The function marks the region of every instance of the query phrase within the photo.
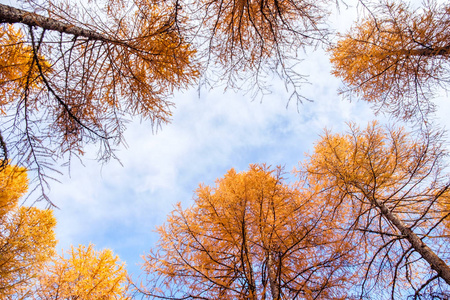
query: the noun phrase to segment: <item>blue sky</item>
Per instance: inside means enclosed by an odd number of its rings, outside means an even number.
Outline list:
[[[137,274],[141,271],[137,265],[142,262],[140,256],[151,249],[158,237],[153,231],[157,225],[162,225],[175,203],[180,202],[186,207],[191,204],[194,191],[200,183],[213,184],[214,180],[222,176],[231,168],[241,171],[246,170],[250,164],[259,163],[285,166],[285,171],[291,171],[302,158],[304,153],[311,150],[314,142],[326,127],[339,132],[345,130],[347,122],[352,121],[364,125],[375,117],[366,103],[343,101],[336,91],[340,82],[329,74],[329,67],[324,55],[321,61],[311,60],[304,63],[311,66],[311,85],[304,86],[304,91],[315,102],[307,102],[299,106],[291,102],[286,109],[289,93],[285,91],[282,81],[273,85],[273,93],[263,98],[262,102],[237,93],[215,90],[202,92],[200,97],[195,89],[177,94],[174,99],[176,106],[171,124],[164,126],[154,135],[150,123],[136,121],[130,124],[125,134],[128,148],[121,147],[117,153],[122,165],[115,160],[103,166],[95,161],[95,149],[88,151],[83,160],[84,166],[73,160],[70,177],[66,174],[59,183],[53,183],[50,197],[60,209],[55,211],[58,220],[57,237],[60,242],[58,246],[66,249],[73,245],[93,243],[99,248],[111,248],[125,261],[131,273]]]
[[[199,97],[196,88],[176,93],[173,99],[176,105],[171,124],[165,125],[154,134],[150,123],[135,120],[129,124],[125,136],[128,147],[119,147],[117,152],[122,164],[115,161],[102,165],[95,161],[95,148],[88,149],[82,164],[75,160],[71,164],[70,177],[66,169],[62,169],[65,175],[58,178],[62,183],[53,182],[49,196],[59,208],[55,212],[58,222],[57,228],[58,252],[62,248],[68,250],[71,245],[94,243],[97,249],[110,248],[127,264],[127,270],[135,276],[140,273],[139,264],[143,262],[140,256],[150,251],[158,237],[154,230],[156,226],[162,225],[175,203],[180,202],[186,207],[191,204],[194,191],[200,183],[213,184],[214,180],[222,176],[231,168],[241,171],[246,170],[250,164],[257,163],[285,166],[285,171],[291,171],[303,158],[304,153],[312,150],[314,143],[326,127],[336,132],[345,132],[348,122],[354,122],[363,126],[375,118],[386,124],[386,118],[375,116],[367,103],[343,100],[337,92],[341,82],[331,75],[327,56],[322,50],[305,55],[306,59],[299,67],[300,73],[309,75],[309,84],[303,85],[302,93],[315,101],[301,104],[291,103],[286,107],[290,95],[281,81],[274,80],[271,94],[266,96],[260,101],[242,93],[226,92],[219,88],[201,92]],[[337,19],[346,21],[340,27],[347,26],[354,15],[354,10],[346,11],[343,7]],[[445,125],[447,119],[444,113],[449,111],[449,106],[441,103],[438,122]]]

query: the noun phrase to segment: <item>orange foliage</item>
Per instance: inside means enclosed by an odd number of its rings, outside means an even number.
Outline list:
[[[202,42],[198,47],[207,68],[213,66],[211,74],[206,75],[206,80],[217,76],[219,80],[224,80],[227,87],[239,89],[243,87],[243,82],[251,81],[250,85],[262,89],[266,88],[265,76],[274,72],[278,73],[288,84],[298,88],[300,75],[295,73],[292,66],[297,60],[298,50],[308,46],[318,44],[322,41],[326,40],[327,30],[323,20],[328,13],[329,1],[323,0],[318,1],[270,0],[266,1],[262,0],[251,1],[241,0],[236,1],[228,0],[201,0],[187,7],[187,13],[186,17],[194,21],[194,26],[201,24],[196,37]],[[187,28],[186,36],[192,35],[192,28]]]
[[[21,97],[25,93],[31,93],[42,87],[42,80],[39,78],[38,69],[34,63],[33,52],[31,48],[26,45],[24,36],[21,30],[17,30],[11,25],[0,26],[0,114],[6,114],[7,105]],[[50,71],[49,66],[41,56],[43,69],[46,74]],[[28,87],[28,91],[24,90],[24,87]]]
[[[3,25],[0,29],[0,109],[4,114],[0,131],[7,149],[16,149],[20,164],[33,168],[39,165],[39,182],[45,187],[46,170],[51,170],[51,163],[64,155],[83,155],[86,144],[99,142],[99,160],[107,160],[114,156],[113,147],[122,142],[124,126],[128,119],[136,115],[158,126],[170,122],[173,104],[168,98],[176,89],[185,88],[195,82],[199,76],[199,67],[194,58],[196,51],[175,27],[170,4],[151,1],[108,1],[105,8],[103,2],[89,5],[101,11],[96,11],[63,1],[48,1],[48,19],[39,13],[27,12],[1,5],[2,22],[22,22],[27,18],[34,20],[39,26]],[[21,21],[7,20],[5,12],[10,10],[22,15]]]
[[[8,165],[0,174],[0,291],[1,299],[18,299],[27,295],[31,284],[34,278],[44,265],[54,253],[54,248],[56,244],[55,236],[53,230],[56,224],[52,211],[26,207],[18,207],[18,200],[26,191],[28,182],[25,169]]]
[[[349,92],[354,92],[367,101],[373,103],[377,106],[405,119],[426,119],[427,114],[434,110],[434,105],[429,101],[436,87],[446,85],[449,68],[450,46],[450,34],[448,30],[450,23],[450,8],[448,4],[438,5],[432,1],[428,1],[422,11],[413,11],[404,3],[393,4],[387,1],[374,10],[374,17],[366,19],[355,25],[349,33],[345,34],[331,50],[331,61],[334,66],[333,74],[341,78],[349,87]]]
[[[351,133],[342,135],[326,133],[316,145],[315,150],[302,165],[301,174],[306,177],[310,188],[317,191],[317,199],[324,199],[335,216],[341,220],[341,231],[346,240],[359,248],[358,262],[362,267],[361,272],[357,272],[362,295],[374,289],[386,294],[386,288],[392,298],[405,298],[414,290],[417,296],[426,291],[441,292],[441,282],[449,282],[450,269],[443,260],[449,259],[446,241],[447,230],[443,225],[442,204],[447,203],[450,190],[446,177],[443,173],[445,152],[438,134],[423,134],[418,139],[401,129],[385,129],[374,122],[365,129],[350,125]],[[448,210],[443,216],[448,219]]]
[[[51,210],[44,210],[32,207],[17,206],[19,199],[27,190],[28,181],[25,169],[8,165],[0,173],[0,299],[71,299],[76,296],[82,299],[128,299],[126,295],[126,272],[124,264],[109,250],[94,251],[92,244],[87,247],[81,246],[77,249],[72,249],[69,258],[57,257],[55,251],[56,242],[54,230],[56,221]]]
[[[33,299],[94,299],[128,299],[125,294],[126,290],[126,272],[124,264],[120,262],[118,257],[113,255],[112,251],[108,249],[100,251],[95,251],[92,244],[86,247],[81,245],[77,249],[72,248],[68,253],[69,257],[65,258],[64,256],[54,257],[51,264],[47,264],[46,268],[42,271],[38,277],[38,284]]]
[[[206,299],[265,299],[270,295],[271,299],[334,299],[345,298],[345,291],[344,287],[352,275],[345,271],[346,261],[351,252],[348,244],[341,243],[341,238],[330,230],[332,225],[326,219],[321,217],[324,208],[306,194],[299,193],[295,188],[284,183],[280,169],[271,169],[263,165],[252,165],[247,172],[237,173],[232,169],[221,179],[217,180],[215,187],[200,186],[196,192],[195,203],[192,207],[184,210],[178,205],[175,211],[169,216],[166,224],[158,229],[160,237],[156,251],[146,256],[145,271],[150,277],[150,284],[155,286],[154,278],[160,278],[162,287],[148,287],[147,293],[161,296],[178,297],[189,295]]]

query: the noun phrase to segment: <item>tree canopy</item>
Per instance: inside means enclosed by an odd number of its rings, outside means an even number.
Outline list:
[[[422,8],[414,10],[404,2],[384,1],[374,7],[368,17],[361,20],[346,34],[342,36],[335,47],[331,49],[331,61],[334,66],[333,74],[340,77],[349,88],[343,92],[355,93],[367,101],[374,104],[378,110],[386,111],[407,120],[423,122],[429,120],[430,113],[435,111],[435,106],[431,100],[438,88],[448,88],[449,79],[450,35],[448,28],[450,24],[450,5],[446,3],[438,4],[434,1],[426,1]]]
[[[164,225],[158,228],[159,240],[155,248],[145,258],[144,268],[148,281],[140,290],[144,295],[155,298],[178,299],[372,299],[374,293],[384,299],[427,299],[431,297],[446,299],[449,295],[450,276],[448,239],[450,186],[446,169],[447,152],[443,146],[442,133],[409,133],[402,128],[384,127],[375,122],[362,129],[352,124],[347,134],[336,134],[326,131],[296,171],[299,179],[293,184],[287,184],[280,168],[273,169],[264,165],[251,165],[249,171],[237,173],[233,168],[213,186],[200,185],[195,194],[193,205],[186,209],[177,206]]]
[[[359,256],[356,260],[363,268],[357,272],[359,278],[358,283],[362,297],[369,297],[373,292],[384,293],[389,290],[391,300],[411,296],[417,300],[432,294],[448,298],[448,286],[450,282],[450,268],[448,264],[448,221],[450,216],[448,208],[450,187],[445,169],[448,154],[442,144],[441,134],[432,134],[415,136],[400,128],[384,128],[374,122],[364,130],[352,125],[348,134],[332,134],[328,132],[317,142],[314,151],[302,165],[301,172],[307,179],[311,189],[317,191],[317,199],[325,198],[333,209],[335,217],[341,220],[341,229],[348,233],[344,235],[350,244],[361,246],[363,255]]]
[[[309,46],[328,45],[327,17],[330,1],[259,0],[251,1],[210,0],[188,1],[126,0],[90,1],[89,6],[63,1],[43,1],[27,0],[21,8],[0,4],[0,292],[8,298],[61,299],[127,299],[126,268],[110,250],[94,251],[93,246],[72,248],[67,257],[55,255],[54,219],[52,211],[18,205],[18,200],[27,190],[26,167],[34,172],[43,197],[52,205],[46,194],[47,180],[56,160],[83,156],[87,144],[99,145],[98,159],[105,162],[114,156],[114,147],[122,142],[126,122],[136,116],[148,120],[156,127],[169,122],[174,104],[169,100],[175,91],[195,85],[224,83],[226,88],[242,89],[244,84],[258,91],[265,91],[267,74],[276,73],[294,88],[293,96],[303,100],[297,89],[303,78],[294,68],[299,52]],[[325,133],[297,171],[298,182],[288,184],[282,169],[252,164],[247,172],[230,171],[213,186],[202,185],[196,190],[193,205],[184,210],[179,203],[160,228],[157,248],[145,256],[144,269],[149,282],[136,288],[136,292],[148,297],[168,299],[329,299],[370,298],[373,292],[388,298],[450,298],[449,236],[450,220],[450,192],[443,135],[432,131],[429,126],[415,136],[400,128],[389,128],[373,123],[363,130],[352,124],[348,134]],[[333,74],[341,78],[352,93],[397,117],[426,123],[435,106],[431,100],[440,87],[447,88],[450,50],[450,4],[429,1],[416,11],[402,2],[383,2],[370,6],[367,17],[362,19],[330,49]]]
[[[52,210],[18,205],[19,199],[26,193],[28,186],[27,174],[25,169],[7,164],[0,172],[0,299],[33,299],[37,300],[60,299],[129,299],[127,293],[127,275],[124,264],[108,248],[101,251],[95,251],[92,244],[86,247],[82,245],[75,249],[72,247],[68,257],[56,255],[55,247],[57,242],[54,230],[57,223]]]
[[[42,196],[48,200],[45,192],[47,173],[53,170],[52,163],[63,157],[70,162],[71,156],[82,156],[87,143],[99,144],[98,159],[104,161],[114,157],[114,147],[123,142],[123,133],[127,120],[134,116],[149,120],[156,126],[169,122],[173,105],[169,98],[174,91],[199,83],[199,78],[212,85],[219,81],[232,88],[242,88],[245,81],[258,92],[265,89],[264,77],[273,72],[278,73],[290,85],[298,87],[301,77],[291,67],[290,59],[296,59],[298,49],[326,40],[327,30],[323,20],[328,11],[327,2],[263,1],[199,1],[185,3],[178,0],[166,1],[109,0],[104,3],[91,1],[89,7],[71,2],[59,1],[25,1],[23,10],[0,3],[0,51],[3,60],[0,76],[0,111],[2,119],[0,130],[4,162],[10,156],[15,162],[38,172],[37,180],[42,190]],[[297,100],[303,97],[294,89]]]
[[[30,295],[29,288],[34,279],[46,263],[54,253],[54,248],[56,244],[54,229],[56,221],[51,210],[42,210],[37,208],[21,206],[18,205],[19,198],[27,192],[27,177],[25,169],[10,165],[7,165],[0,173],[0,296],[1,299],[20,299]]]
[[[39,300],[54,299],[52,300],[75,299],[112,299],[119,300],[129,299],[126,293],[126,286],[127,282],[125,266],[111,250],[107,249],[100,251],[94,250],[94,245],[90,244],[87,247],[82,245],[76,248],[72,247],[68,253],[68,257],[63,255],[52,257],[51,263],[46,264],[46,268],[39,273],[37,285],[34,289],[32,299]]]
[[[156,249],[146,256],[144,266],[149,284],[145,291],[146,295],[172,299],[344,299],[346,295],[346,286],[352,279],[347,262],[352,252],[351,245],[341,242],[341,237],[330,229],[334,227],[325,216],[326,208],[316,203],[314,199],[285,183],[280,168],[273,169],[264,165],[251,165],[248,171],[239,173],[232,169],[224,177],[217,180],[214,187],[200,185],[196,192],[194,206],[183,210],[180,205],[169,216],[165,225],[158,228],[160,238]]]
[[[183,16],[191,26],[185,33],[188,37],[193,35],[191,28],[200,27],[195,33],[195,39],[201,60],[206,67],[206,72],[202,78],[206,81],[212,80],[215,85],[217,80],[224,81],[227,87],[238,89],[249,89],[255,92],[267,92],[267,87],[270,83],[267,77],[272,77],[274,73],[279,75],[293,91],[292,97],[300,101],[306,97],[297,91],[305,79],[294,67],[298,62],[299,50],[303,50],[308,46],[316,46],[327,41],[330,33],[326,18],[330,12],[330,5],[336,5],[334,1],[322,0],[318,1],[272,0],[243,1],[221,0],[206,0],[196,1],[191,5],[186,5],[180,0],[175,1],[184,8],[176,13]]]
[[[328,46],[331,33],[327,18],[331,11],[330,6],[340,3],[327,1],[260,0],[255,1],[204,0],[191,3],[179,0],[161,1],[111,0],[102,3],[92,0],[88,6],[71,2],[47,0],[43,2],[27,0],[21,8],[0,4],[0,52],[1,56],[0,81],[0,144],[3,163],[9,159],[38,173],[36,181],[41,188],[41,195],[46,199],[47,180],[55,169],[52,164],[62,158],[69,162],[75,156],[83,156],[87,144],[98,144],[98,159],[105,162],[114,156],[115,147],[122,143],[126,122],[135,116],[148,120],[157,127],[170,121],[173,107],[170,97],[177,90],[204,83],[214,86],[224,83],[226,88],[266,90],[271,75],[278,74],[291,89],[292,95],[300,101],[305,98],[298,89],[304,78],[298,71],[299,52],[307,47]],[[426,120],[435,107],[430,100],[438,86],[447,87],[449,46],[448,42],[449,6],[428,1],[421,10],[414,12],[403,2],[371,3],[369,17],[362,20],[331,49],[334,74],[342,78],[350,90],[381,109],[409,120]]]
[[[73,155],[82,155],[86,144],[99,143],[99,160],[108,160],[113,154],[113,147],[123,141],[124,122],[135,114],[157,125],[170,121],[172,103],[167,98],[174,90],[191,84],[199,75],[198,67],[193,58],[195,51],[171,25],[171,9],[162,4],[142,2],[135,3],[132,10],[128,3],[111,1],[96,11],[85,10],[73,4],[47,2],[45,9],[37,3],[31,3],[31,12],[4,5],[0,5],[0,51],[3,60],[0,72],[0,86],[2,123],[0,129],[5,153],[18,164],[25,165],[38,172],[38,179],[41,187],[45,187],[46,171],[52,170],[52,162],[65,155],[67,160]],[[6,23],[18,23],[24,26],[11,26]]]

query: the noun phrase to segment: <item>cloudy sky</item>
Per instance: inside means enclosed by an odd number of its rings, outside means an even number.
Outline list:
[[[302,160],[303,154],[311,149],[325,127],[341,132],[346,129],[346,122],[352,121],[364,125],[374,117],[368,105],[361,102],[351,103],[340,99],[336,92],[340,81],[329,76],[329,66],[325,59],[319,57],[307,63],[312,85],[305,86],[304,91],[314,102],[307,102],[299,106],[292,102],[286,107],[289,96],[281,82],[273,87],[273,93],[261,101],[230,92],[224,93],[220,90],[202,92],[200,97],[195,89],[177,94],[174,99],[177,107],[174,111],[173,121],[154,134],[149,123],[133,122],[128,128],[125,135],[128,147],[121,147],[117,154],[122,164],[114,161],[102,166],[94,160],[95,152],[90,150],[83,160],[84,166],[74,160],[70,174],[61,178],[61,184],[53,183],[50,198],[60,208],[54,212],[58,220],[57,237],[60,242],[59,247],[67,248],[73,245],[93,243],[99,248],[111,248],[127,263],[128,269],[133,274],[139,273],[140,256],[151,249],[157,238],[154,227],[162,224],[177,201],[185,207],[191,204],[194,191],[200,183],[213,184],[214,180],[222,176],[231,168],[241,171],[247,170],[249,164],[258,163],[285,166],[285,171],[290,171]]]
[[[258,163],[285,166],[285,171],[291,171],[303,158],[304,153],[312,150],[313,146],[325,127],[337,132],[346,131],[348,121],[365,126],[374,118],[385,124],[386,118],[374,115],[369,105],[362,102],[349,102],[336,94],[341,82],[330,74],[330,66],[326,54],[320,50],[313,53],[308,53],[307,58],[299,67],[300,73],[309,75],[309,84],[303,86],[302,93],[315,102],[306,102],[298,106],[294,103],[288,104],[289,95],[282,82],[274,81],[271,94],[253,101],[249,95],[216,89],[198,94],[196,88],[176,94],[172,101],[176,103],[172,123],[164,126],[154,134],[150,123],[135,121],[130,123],[125,134],[128,147],[120,147],[116,153],[122,162],[112,161],[106,165],[101,165],[95,161],[95,151],[88,151],[83,160],[83,164],[73,160],[70,174],[64,169],[65,175],[59,178],[61,183],[53,182],[50,197],[59,208],[55,212],[58,222],[56,230],[59,242],[58,249],[68,249],[73,245],[94,243],[97,249],[110,248],[127,264],[127,270],[135,276],[140,273],[141,256],[152,248],[158,237],[154,230],[156,226],[162,225],[175,203],[180,202],[186,207],[192,204],[194,191],[200,183],[211,184],[231,168],[241,171],[247,170],[249,164]],[[334,20],[345,20],[347,26],[355,11],[342,9],[341,14]],[[448,105],[441,110],[448,111]]]

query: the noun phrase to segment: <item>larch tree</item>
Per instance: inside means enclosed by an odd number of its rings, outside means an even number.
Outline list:
[[[402,129],[386,129],[375,123],[362,130],[352,125],[350,133],[341,135],[327,132],[315,146],[315,150],[302,165],[300,173],[306,177],[310,186],[317,194],[317,199],[326,199],[336,218],[340,219],[341,227],[339,231],[349,243],[361,248],[360,255],[356,262],[363,267],[358,271],[360,294],[362,298],[371,298],[372,294],[381,295],[381,298],[404,299],[408,296],[417,299],[445,299],[449,297],[450,280],[448,223],[450,219],[449,205],[450,187],[444,159],[447,155],[438,134],[424,134],[420,137],[411,136]]]
[[[41,269],[44,265],[54,254],[54,248],[56,244],[54,229],[56,222],[51,210],[42,210],[37,208],[18,206],[19,199],[27,190],[27,177],[25,169],[10,165],[7,165],[0,173],[0,299],[22,299],[27,296],[30,296],[30,286]]]
[[[77,248],[72,248],[68,253],[68,257],[60,256],[54,256],[51,262],[46,264],[37,277],[37,283],[33,289],[33,295],[31,299],[37,300],[94,299],[117,300],[129,299],[127,295],[127,274],[124,263],[120,262],[118,256],[113,254],[111,250],[107,249],[100,251],[94,250],[94,246],[91,244],[86,247],[81,245]]]
[[[450,65],[450,33],[448,29],[450,25],[450,6],[447,1],[439,5],[434,1],[426,1],[421,9],[414,10],[402,2],[385,1],[373,8],[369,17],[360,21],[346,34],[341,37],[336,46],[331,49],[331,61],[334,67],[333,74],[341,78],[348,87],[343,92],[357,95],[371,103],[379,110],[386,111],[407,120],[424,122],[428,120],[427,116],[436,109],[432,99],[439,87],[448,88]]]
[[[83,154],[85,144],[99,143],[99,160],[107,160],[112,156],[114,147],[123,141],[124,122],[135,115],[148,120],[157,126],[170,121],[172,103],[167,99],[175,89],[183,88],[195,82],[199,74],[198,65],[194,61],[195,51],[173,27],[172,9],[161,2],[147,1],[111,1],[103,3],[91,1],[88,8],[68,2],[28,2],[28,11],[0,4],[0,51],[1,55],[0,84],[1,144],[4,156],[9,155],[12,160],[37,172],[40,185],[44,190],[48,171],[52,169],[52,162],[64,156],[69,160],[74,155],[79,156]]]
[[[195,202],[189,209],[182,209],[180,205],[170,214],[165,225],[158,228],[160,238],[155,249],[145,257],[144,269],[148,277],[148,284],[143,284],[140,290],[146,297],[167,299],[345,299],[347,290],[345,288],[352,280],[347,264],[349,258],[353,252],[350,244],[341,241],[341,237],[329,229],[334,226],[325,217],[327,208],[305,194],[300,194],[298,189],[285,183],[280,168],[272,169],[264,165],[251,165],[249,171],[238,173],[232,168],[223,178],[217,180],[215,187],[201,185],[196,191]]]
[[[293,97],[300,101],[306,98],[296,90],[305,80],[304,76],[300,75],[294,66],[299,62],[299,51],[305,50],[306,46],[317,46],[327,42],[330,32],[327,24],[327,17],[330,12],[330,6],[336,5],[337,1],[321,0],[317,1],[305,0],[301,1],[289,0],[257,0],[253,1],[243,0],[205,0],[195,1],[190,5],[184,5],[183,1],[175,0],[179,7],[183,5],[183,10],[179,10],[179,15],[190,19],[192,28],[199,27],[194,31],[199,53],[207,69],[205,80],[221,78],[226,87],[238,89],[245,88],[253,89],[253,92],[265,92],[274,73],[279,75],[288,87],[293,88]],[[188,31],[186,35],[193,35]]]

